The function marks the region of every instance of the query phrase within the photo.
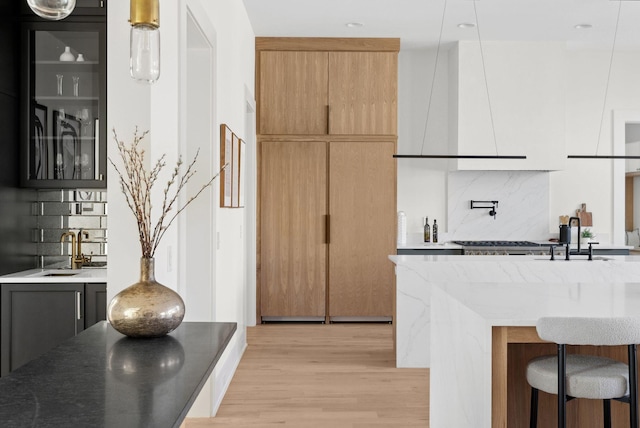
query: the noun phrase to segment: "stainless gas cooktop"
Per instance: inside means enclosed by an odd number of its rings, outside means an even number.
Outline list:
[[[540,247],[540,245],[533,242],[527,241],[504,241],[498,240],[494,241],[490,240],[483,240],[481,241],[453,241],[453,243],[464,246],[485,247]]]
[[[463,254],[468,255],[549,255],[549,247],[529,241],[502,241],[498,240],[494,241],[486,240],[481,241],[453,241],[453,243],[463,246]]]

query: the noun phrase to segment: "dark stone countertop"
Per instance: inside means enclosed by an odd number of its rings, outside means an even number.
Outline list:
[[[236,330],[236,323],[184,322],[173,332],[163,338],[147,339],[133,339],[123,336],[104,321],[95,325],[38,358],[0,379],[0,424],[3,428],[22,427],[179,427]]]

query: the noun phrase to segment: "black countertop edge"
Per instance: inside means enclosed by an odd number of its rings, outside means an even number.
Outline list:
[[[0,427],[55,427],[84,426],[112,428],[130,426],[179,427],[237,330],[237,323],[199,322],[184,322],[174,331],[162,338],[144,339],[131,339],[117,332],[106,321],[102,321],[0,379]]]
[[[197,398],[203,387],[207,382],[217,363],[226,349],[229,343],[237,330],[237,323],[226,323],[229,324],[233,324],[232,332],[226,336],[226,339],[219,349],[211,363],[207,369],[205,374],[194,390],[193,393],[187,402],[183,412],[181,412],[173,427],[175,428],[179,428],[186,417],[191,407]]]

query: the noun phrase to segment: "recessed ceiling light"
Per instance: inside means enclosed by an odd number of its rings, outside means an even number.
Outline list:
[[[476,27],[476,24],[474,23],[459,23],[457,26],[457,27],[462,28],[472,28]]]
[[[578,24],[573,27],[576,29],[588,29],[592,28],[592,25],[587,23],[583,23],[585,24]]]
[[[348,26],[346,27],[352,28],[356,28],[363,27],[364,25],[363,23],[359,22],[350,22],[344,25]]]

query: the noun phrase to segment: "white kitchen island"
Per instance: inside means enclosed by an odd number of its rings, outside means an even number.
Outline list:
[[[558,260],[551,262],[548,258],[536,256],[390,256],[396,265],[397,280],[396,331],[398,356],[410,362],[425,357],[414,353],[427,351],[430,373],[430,427],[491,427],[524,426],[528,417],[529,390],[524,379],[525,362],[534,355],[556,352],[554,345],[542,344],[533,327],[539,317],[551,315],[586,316],[613,316],[640,315],[640,258],[620,256],[591,262],[579,256],[570,261]],[[579,426],[601,426],[600,418],[579,419],[591,404],[601,407],[600,403],[585,403],[577,400],[568,407],[581,422]],[[540,415],[555,417],[553,400],[550,396],[541,398]],[[625,404],[614,408],[614,417],[624,421]]]

